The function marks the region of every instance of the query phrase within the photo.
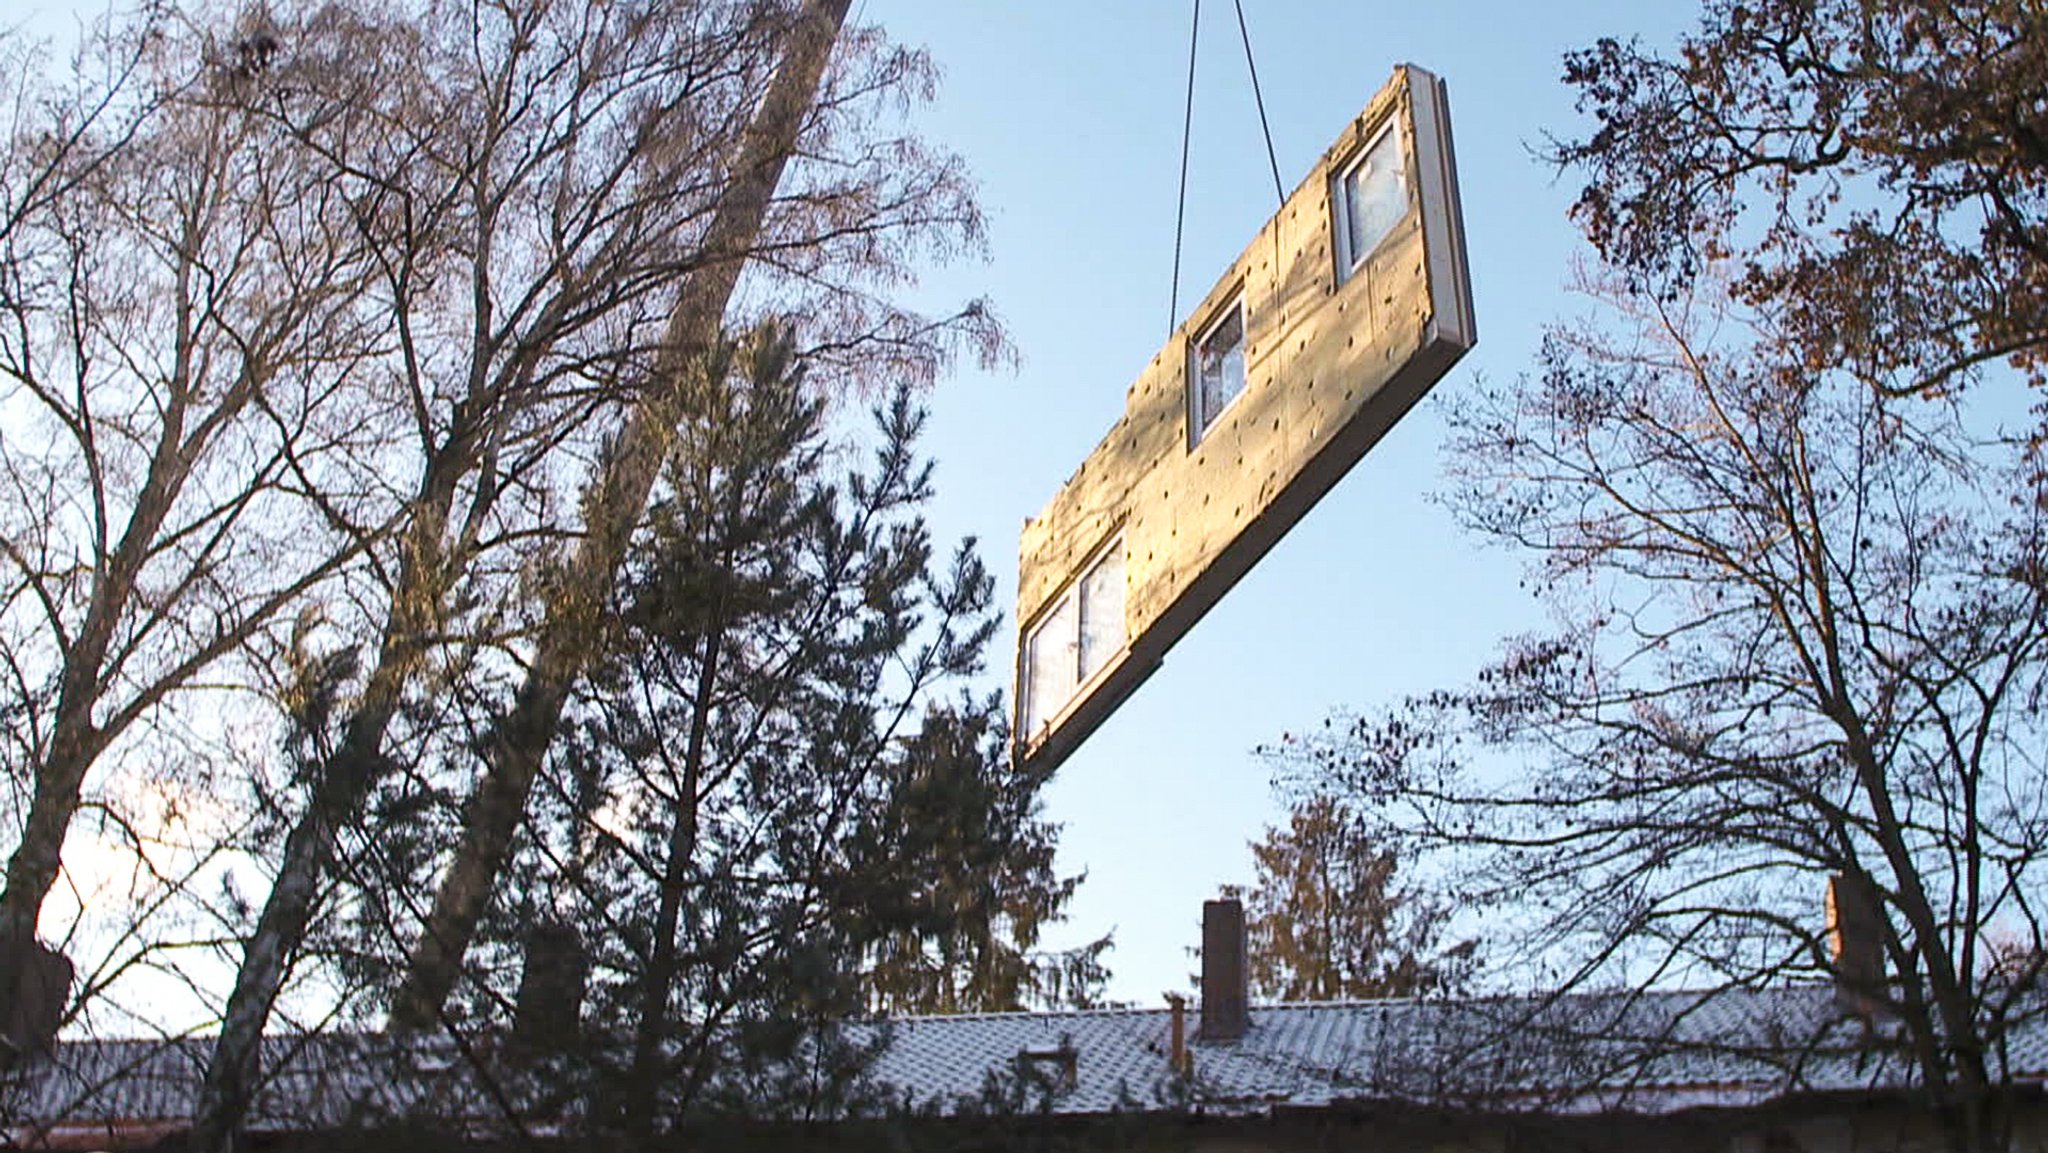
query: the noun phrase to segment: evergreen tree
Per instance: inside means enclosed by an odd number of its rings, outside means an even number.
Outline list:
[[[834,480],[853,443],[834,436],[820,391],[807,385],[788,333],[768,327],[717,349],[677,392],[665,479],[612,598],[599,675],[570,703],[575,734],[550,761],[497,927],[509,953],[525,924],[566,917],[593,948],[593,1009],[601,1019],[631,1023],[629,1052],[612,1068],[606,1045],[592,1045],[608,1122],[642,1138],[789,1061],[816,1053],[832,1023],[869,1008],[1012,1008],[1051,990],[1085,1003],[1100,985],[1099,943],[1080,960],[1032,955],[1038,927],[1058,914],[1076,883],[1052,872],[1052,829],[1034,816],[1042,778],[1017,775],[1006,758],[999,701],[958,694],[960,681],[978,672],[995,625],[991,580],[968,543],[937,564],[920,508],[930,495],[929,466],[914,450],[925,416],[903,389],[875,409],[868,464]],[[499,1016],[505,980],[475,985],[468,1010],[485,1021]]]
[[[968,702],[930,723],[907,743],[887,804],[870,815],[855,836],[874,862],[868,900],[856,903],[859,935],[869,950],[862,983],[869,1009],[891,1015],[1010,1011],[1034,1007],[1095,1007],[1107,974],[1101,958],[1111,945],[1108,936],[1065,952],[1034,952],[1042,928],[1063,908],[1082,877],[1058,877],[1053,868],[1057,828],[1036,816],[1043,776],[1009,772],[1007,734],[997,701]]]
[[[1397,854],[1369,839],[1341,802],[1325,793],[1304,797],[1292,809],[1287,828],[1269,827],[1263,841],[1252,845],[1258,877],[1248,902],[1249,976],[1257,994],[1290,1002],[1419,996],[1456,991],[1468,982],[1475,964],[1476,942],[1468,941],[1441,946],[1449,911],[1414,889],[1396,885]]]

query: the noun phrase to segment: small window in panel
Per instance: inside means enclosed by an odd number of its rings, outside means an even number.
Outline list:
[[[1059,597],[1027,635],[1023,648],[1023,736],[1035,737],[1059,715],[1083,686],[1103,670],[1125,644],[1125,567],[1121,539],[1112,542],[1074,585]]]
[[[1198,442],[1222,410],[1243,391],[1246,382],[1244,313],[1240,297],[1226,306],[1219,317],[1195,342],[1192,356],[1191,391],[1192,441]]]
[[[1348,278],[1396,226],[1409,209],[1408,182],[1400,133],[1394,123],[1389,123],[1366,149],[1339,175],[1334,203],[1337,207],[1337,231],[1340,278]]]

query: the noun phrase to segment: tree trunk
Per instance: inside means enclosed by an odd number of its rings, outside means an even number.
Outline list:
[[[420,502],[424,507],[396,583],[391,610],[373,673],[336,749],[320,768],[307,809],[287,836],[277,877],[242,958],[197,1107],[188,1148],[205,1153],[223,1153],[235,1147],[255,1086],[261,1034],[314,913],[320,884],[331,873],[339,831],[357,819],[380,774],[383,740],[415,668],[436,630],[441,604],[425,590],[439,587],[440,543],[462,465],[460,451],[440,454]]]
[[[199,446],[186,440],[184,422],[189,410],[191,341],[181,339],[160,432],[152,450],[147,475],[122,534],[112,551],[97,553],[90,605],[74,640],[63,655],[63,669],[47,753],[34,771],[34,790],[22,838],[7,866],[5,891],[0,893],[0,1005],[14,1004],[35,952],[39,912],[60,871],[62,846],[80,798],[84,776],[115,734],[93,723],[92,713],[104,690],[104,667],[119,621],[127,614],[144,561],[189,477]],[[236,406],[250,394],[245,382],[222,402]],[[191,304],[180,299],[181,332],[189,333]]]
[[[641,1010],[625,1108],[625,1129],[629,1136],[643,1145],[653,1136],[660,1082],[661,1050],[668,1037],[668,1002],[674,986],[677,963],[676,938],[684,887],[697,842],[699,791],[704,753],[719,662],[721,634],[715,631],[706,639],[674,821],[671,829],[649,959],[641,984]]]
[[[345,752],[329,761],[307,812],[287,836],[281,868],[256,929],[245,950],[202,1091],[189,1144],[193,1150],[231,1150],[246,1115],[257,1077],[261,1034],[312,914],[320,882],[331,866],[338,830],[352,818],[375,780],[376,744],[381,743],[381,723],[361,716],[352,726]]]
[[[1903,836],[1906,826],[1893,801],[1882,763],[1860,715],[1838,693],[1831,704],[1845,733],[1851,762],[1872,810],[1872,835],[1885,857],[1895,883],[1895,903],[1911,929],[1911,950],[1918,954],[1940,1024],[1941,1043],[1932,1047],[1935,1066],[1922,1069],[1928,1087],[1945,1102],[1952,1145],[1974,1152],[1989,1147],[1986,1118],[1993,1088],[1974,1000],[1965,983],[1969,976],[1958,972],[1946,948],[1946,942],[1919,869]]]
[[[36,776],[34,791],[21,842],[7,864],[5,893],[0,895],[0,1006],[15,1006],[23,992],[23,983],[37,953],[37,928],[41,906],[55,882],[61,866],[61,852],[69,822],[78,806],[83,778],[104,740],[87,725],[64,725],[60,714],[58,734]]]
[[[612,455],[588,495],[586,534],[572,562],[566,597],[550,605],[529,671],[485,753],[484,775],[465,812],[463,831],[411,959],[390,1017],[393,1029],[422,1029],[436,1021],[452,987],[524,812],[535,776],[551,745],[568,694],[585,667],[591,613],[601,608],[660,471],[667,431],[645,403],[634,409]],[[706,265],[686,281],[667,331],[666,372],[679,374],[718,337],[730,297],[788,161],[849,8],[851,0],[806,0],[783,63],[742,139],[732,181],[705,236]]]

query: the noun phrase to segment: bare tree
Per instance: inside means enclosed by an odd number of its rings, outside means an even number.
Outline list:
[[[1566,57],[1565,74],[1595,126],[1582,138],[1560,142],[1553,157],[1588,178],[1573,212],[1602,256],[1646,286],[1683,288],[1706,263],[1737,256],[1736,294],[1769,309],[1826,365],[1870,365],[1898,391],[1953,392],[2003,360],[2043,381],[2048,357],[2048,153],[2041,123],[2042,77],[2048,74],[2048,14],[2030,0],[1959,0],[1935,5],[1883,0],[1712,0],[1702,6],[1699,25],[1670,50],[1608,38]]]
[[[691,266],[693,232],[716,190],[708,172],[721,150],[715,111],[745,99],[770,57],[742,12],[665,14],[644,7],[568,13],[533,5],[474,23],[459,14],[342,15],[325,7],[271,33],[289,56],[278,72],[351,79],[331,94],[314,85],[285,92],[276,114],[307,148],[391,191],[389,243],[379,249],[383,293],[393,322],[398,426],[391,472],[414,475],[401,540],[376,569],[383,607],[358,614],[376,638],[338,738],[315,769],[236,979],[196,1131],[202,1147],[226,1143],[245,1109],[257,1041],[332,869],[337,837],[361,818],[368,793],[391,768],[383,744],[431,660],[463,664],[506,625],[498,605],[558,519],[578,447],[595,450],[596,420],[623,407],[634,361],[657,342],[654,331],[675,282]],[[365,146],[334,139],[334,128],[360,119],[384,130]],[[380,71],[375,88],[356,82],[343,63],[356,54]],[[432,709],[416,718],[420,732],[432,732]]]
[[[205,39],[156,19],[93,39],[67,91],[21,90],[0,179],[0,403],[0,486],[0,738],[8,781],[28,791],[0,899],[0,1003],[12,1003],[90,771],[143,720],[201,674],[257,639],[289,605],[343,570],[389,527],[388,508],[338,532],[313,488],[355,458],[352,377],[379,353],[374,323],[363,316],[377,268],[356,217],[368,207],[360,189],[333,180],[248,106],[264,63],[243,41]]]
[[[1517,640],[1468,687],[1431,694],[1285,742],[1273,752],[1285,770],[1343,794],[1382,836],[1403,838],[1463,904],[1497,910],[1544,984],[1745,986],[1832,975],[1894,1031],[1959,1150],[2002,1149],[2003,1037],[2037,1007],[2038,965],[1995,962],[1993,940],[2039,956],[2044,852],[2041,696],[2048,687],[2048,574],[2041,473],[2025,445],[1980,442],[1947,404],[1888,404],[1857,375],[1813,364],[1799,328],[1741,312],[1708,288],[1679,300],[1611,290],[1625,323],[1610,337],[1589,326],[1553,332],[1538,376],[1454,406],[1452,509],[1482,536],[1533,553],[1532,578],[1557,627]],[[1834,966],[1819,906],[1826,875],[1873,895],[1887,975]]]

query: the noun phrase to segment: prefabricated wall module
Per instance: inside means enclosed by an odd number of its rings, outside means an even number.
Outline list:
[[[1128,390],[1124,414],[1021,536],[1014,752],[1021,763],[1048,768],[1062,760],[1158,667],[1164,655],[1458,360],[1476,339],[1445,89],[1437,76],[1406,64],[1343,132]]]

